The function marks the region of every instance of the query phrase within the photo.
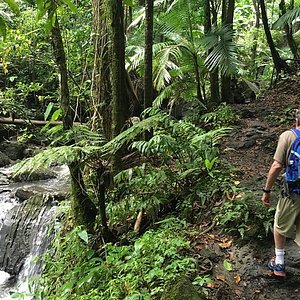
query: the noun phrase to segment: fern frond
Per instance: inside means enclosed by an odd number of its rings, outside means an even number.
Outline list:
[[[282,29],[287,25],[291,25],[294,21],[300,17],[300,7],[297,7],[293,9],[288,11],[283,15],[273,24],[272,28],[275,29]]]
[[[160,112],[141,121],[135,124],[131,127],[121,133],[116,137],[104,145],[101,149],[99,154],[103,157],[112,155],[118,151],[122,147],[129,144],[131,142],[138,136],[147,131],[154,129],[163,124],[167,121],[167,115],[161,112]]]
[[[106,140],[102,132],[96,132],[91,130],[88,126],[84,125],[75,125],[69,130],[61,133],[51,144],[53,147],[53,145],[62,144],[67,144],[71,142],[75,145],[78,146],[83,146],[87,145],[100,146],[105,144]],[[62,126],[61,129],[62,131]]]
[[[14,175],[19,175],[23,173],[27,173],[31,174],[33,172],[40,170],[44,170],[54,165],[58,165],[67,164],[79,159],[81,154],[81,147],[63,146],[60,147],[50,148],[39,153],[33,157],[28,158],[14,165],[13,171]]]

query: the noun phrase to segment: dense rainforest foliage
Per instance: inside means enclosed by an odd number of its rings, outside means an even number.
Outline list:
[[[70,198],[60,204],[57,217],[57,232],[50,250],[43,258],[45,270],[31,288],[37,299],[160,299],[169,286],[186,275],[202,293],[208,294],[207,286],[212,280],[209,275],[201,273],[201,262],[194,257],[189,241],[199,233],[199,224],[218,226],[225,231],[244,237],[251,226],[256,224],[255,235],[262,235],[270,220],[269,212],[255,207],[255,215],[242,196],[235,203],[225,200],[239,194],[237,171],[220,157],[221,142],[239,119],[229,105],[235,103],[246,103],[254,100],[281,78],[298,75],[299,57],[299,1],[233,0],[36,0],[2,0],[0,4],[0,30],[2,37],[0,43],[0,123],[24,123],[13,129],[19,142],[38,145],[43,150],[36,155],[20,162],[16,167],[16,173],[29,172],[60,164],[67,164],[70,172],[71,182]],[[36,120],[44,121],[42,129],[34,124]],[[230,263],[224,261],[225,267],[230,268]]]

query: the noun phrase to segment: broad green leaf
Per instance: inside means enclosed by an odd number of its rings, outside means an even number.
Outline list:
[[[48,105],[44,114],[44,120],[47,120],[49,116],[54,105],[53,101],[52,103],[51,101]]]
[[[51,120],[52,122],[57,120],[61,114],[62,112],[62,110],[61,109],[57,109],[53,114],[51,118]]]
[[[225,259],[223,263],[224,267],[227,271],[232,271],[233,269],[233,267],[231,263],[230,263]]]
[[[83,231],[78,232],[78,236],[86,243],[88,243],[88,234],[86,230],[81,230]]]

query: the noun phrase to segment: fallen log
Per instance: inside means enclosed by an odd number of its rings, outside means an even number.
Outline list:
[[[0,124],[15,124],[13,125],[26,124],[31,125],[42,126],[46,125],[48,122],[49,121],[39,120],[35,120],[19,119],[15,119],[3,117],[0,117]],[[53,126],[62,124],[62,121],[54,121],[49,125]],[[77,122],[72,123],[75,125],[80,125],[83,123]]]

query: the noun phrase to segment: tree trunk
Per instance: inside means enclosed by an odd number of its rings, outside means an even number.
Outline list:
[[[218,103],[220,98],[219,91],[219,85],[218,70],[214,70],[213,72],[209,72],[210,88],[210,97],[212,102],[217,103]],[[204,3],[204,33],[206,34],[210,32],[212,28],[212,22],[210,4],[210,0],[205,0]],[[212,50],[208,50],[208,56]],[[217,20],[214,20],[214,14],[213,16],[213,20],[214,22]]]
[[[274,66],[278,74],[282,71],[285,71],[290,72],[290,68],[284,60],[282,60],[279,54],[276,49],[269,27],[267,15],[267,13],[264,0],[259,0],[260,5],[261,9],[261,14],[267,41],[267,42],[269,46],[274,64]]]
[[[104,5],[103,0],[93,0],[94,47],[94,61],[92,79],[91,92],[92,96],[91,111],[91,126],[94,131],[102,127],[103,133],[107,140],[111,139],[112,135],[111,122],[112,124],[111,107],[111,87],[109,75],[110,71],[109,62],[108,31],[106,23],[102,16],[105,14],[103,6]]]
[[[65,53],[60,28],[57,17],[55,23],[51,30],[52,42],[55,60],[59,70],[60,80],[60,103],[62,111],[63,117],[63,130],[69,130],[73,125],[73,114],[71,109],[70,102],[68,82],[68,73]]]
[[[84,225],[90,233],[92,232],[96,215],[96,207],[87,195],[81,171],[79,166],[80,164],[79,160],[73,162],[68,165],[70,172],[71,178],[72,200],[71,207],[72,205],[73,212],[77,225]],[[58,66],[60,78],[60,100],[63,117],[63,129],[68,130],[72,128],[73,124],[73,116],[70,103],[68,80],[68,73],[65,52],[60,29],[57,17],[55,23],[51,31],[53,50],[57,66]]]
[[[258,37],[260,25],[260,12],[258,0],[252,0],[255,17],[254,31],[253,34],[253,45],[251,48],[251,52],[252,72],[255,76],[256,80],[258,75],[257,68],[256,58],[257,54],[258,38]]]
[[[223,0],[222,5],[222,23],[225,27],[225,25],[230,26],[232,27],[233,21],[234,12],[235,0]],[[224,101],[228,103],[232,103],[233,101],[233,95],[231,87],[231,80],[230,76],[226,75],[222,75],[221,82],[221,97],[222,101]]]
[[[126,81],[127,79],[125,69],[125,43],[123,9],[122,1],[118,0],[109,0],[108,4],[110,8],[111,34],[111,73],[112,95],[112,136],[115,137],[123,131],[126,122],[129,118],[129,101],[126,86]],[[114,158],[113,165],[114,173],[121,169],[121,153],[119,151]]]
[[[145,44],[144,67],[144,109],[145,109],[152,106],[153,98],[152,70],[153,38],[153,0],[146,0],[145,5]]]
[[[291,51],[293,55],[294,59],[299,59],[299,55],[298,48],[297,44],[293,36],[292,27],[293,26],[285,25],[284,30],[285,30],[287,42]],[[283,0],[280,1],[279,7],[281,11],[281,15],[284,15],[286,12],[286,8],[285,1]]]
[[[199,67],[197,54],[194,50],[191,54],[192,54],[192,56],[194,67],[195,76],[197,92],[197,97],[200,102],[203,103],[203,98],[201,90],[201,79]],[[191,14],[190,1],[187,2],[188,16],[189,36],[189,38],[192,44],[194,45],[193,25],[192,23]],[[196,49],[196,47],[192,47],[195,49]]]

